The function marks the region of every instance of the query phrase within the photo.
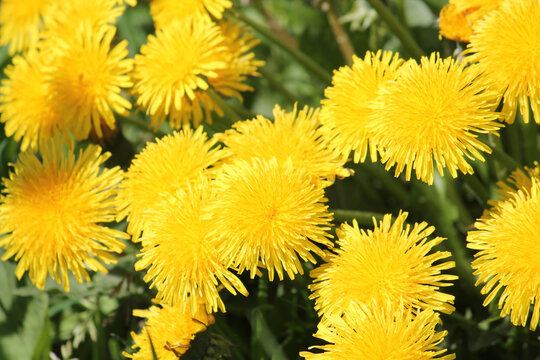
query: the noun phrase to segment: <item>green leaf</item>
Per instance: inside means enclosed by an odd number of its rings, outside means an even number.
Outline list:
[[[6,318],[0,324],[0,359],[9,360],[24,360],[31,359],[38,344],[42,344],[46,339],[47,334],[42,336],[44,326],[46,326],[45,321],[47,314],[48,298],[45,293],[32,297],[22,297],[16,298],[12,305],[6,312]],[[45,340],[41,339],[45,336]]]

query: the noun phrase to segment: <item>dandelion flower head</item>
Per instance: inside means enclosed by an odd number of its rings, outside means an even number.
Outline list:
[[[467,52],[473,54],[468,57],[468,62],[478,62],[481,69],[491,81],[493,86],[503,95],[504,101],[502,112],[506,122],[510,123],[514,122],[518,107],[526,124],[529,120],[529,104],[532,110],[536,122],[540,124],[540,51],[539,47],[540,31],[540,2],[536,0],[524,0],[520,1],[504,1],[499,8],[489,13],[485,18],[474,27],[474,32]]]
[[[367,306],[363,304],[351,310],[346,319],[335,317],[328,323],[321,323],[315,336],[331,344],[312,347],[325,351],[321,353],[301,352],[300,355],[307,360],[386,360],[390,359],[425,360],[433,359],[444,360],[456,359],[454,354],[445,354],[447,350],[439,347],[448,331],[437,332],[436,328],[441,322],[438,314],[431,309],[422,311],[415,314],[409,309],[398,308],[397,310],[391,306]]]
[[[497,184],[497,188],[498,200],[491,200],[487,203],[492,206],[491,212],[493,211],[495,206],[500,203],[512,198],[517,190],[522,190],[529,193],[532,187],[534,178],[540,180],[540,165],[535,161],[533,167],[524,167],[524,169],[517,169],[511,173],[505,181],[499,181]]]
[[[187,127],[183,129],[147,145],[140,154],[136,156],[126,174],[118,198],[119,206],[122,210],[119,216],[119,220],[127,216],[128,226],[128,232],[133,235],[133,240],[137,240],[142,230],[147,212],[158,205],[161,201],[167,199],[175,194],[177,190],[184,189],[190,181],[195,181],[200,178],[200,173],[206,170],[209,175],[213,175],[220,161],[230,154],[216,146],[217,139],[208,139],[206,134],[200,126],[195,132]]]
[[[286,112],[277,105],[273,109],[274,122],[260,115],[254,119],[235,123],[232,130],[227,130],[220,139],[233,154],[238,158],[246,160],[255,157],[270,159],[274,156],[281,164],[290,159],[294,167],[301,167],[312,173],[315,179],[321,178],[329,180],[330,185],[336,176],[345,177],[350,175],[349,171],[343,167],[345,161],[328,148],[328,143],[320,130],[319,111],[306,106],[299,112],[295,106],[292,112]]]
[[[215,69],[216,76],[207,79],[209,87],[225,97],[234,97],[243,102],[242,92],[253,91],[252,87],[245,83],[248,76],[259,76],[257,69],[265,63],[256,59],[251,49],[260,42],[253,36],[246,27],[229,20],[223,20],[219,25],[223,40],[221,53],[215,56],[225,63],[225,67]],[[176,129],[186,124],[191,120],[196,127],[203,121],[212,122],[212,113],[216,112],[219,117],[224,116],[223,110],[208,93],[205,89],[198,89],[193,91],[193,97],[182,96],[180,107],[172,106],[170,109],[169,118],[171,126]],[[156,125],[164,121],[164,114],[157,114],[154,119]]]
[[[536,329],[540,318],[540,274],[537,270],[540,266],[540,251],[538,247],[538,235],[540,228],[540,180],[537,176],[533,176],[530,181],[530,185],[522,187],[511,193],[505,194],[505,200],[497,202],[493,208],[475,223],[475,230],[469,232],[467,237],[468,247],[477,251],[472,266],[478,278],[477,285],[484,284],[480,292],[486,296],[484,307],[498,297],[498,307],[501,311],[500,317],[510,316],[512,324],[525,326],[527,322],[531,305],[533,309],[529,327],[532,331]]]
[[[219,93],[226,97],[236,97],[241,101],[243,100],[241,92],[249,91],[253,91],[252,87],[245,83],[247,76],[259,76],[257,69],[265,64],[266,62],[255,59],[255,54],[251,51],[260,41],[254,37],[247,27],[230,20],[225,20],[220,22],[219,26],[224,38],[224,45],[226,49],[222,55],[227,65],[225,68],[215,70],[219,76],[209,79],[209,84]]]
[[[371,161],[377,161],[377,146],[373,143],[366,126],[370,120],[370,115],[373,111],[368,105],[375,97],[376,92],[384,82],[395,79],[403,62],[397,55],[390,52],[379,51],[376,53],[368,52],[363,60],[353,56],[353,63],[352,67],[345,66],[334,72],[332,86],[325,90],[325,98],[322,102],[323,106],[321,113],[322,130],[326,133],[327,138],[331,140],[331,146],[346,158],[354,151],[354,163],[364,161],[369,148]]]
[[[473,31],[473,25],[477,22],[485,17],[490,11],[497,9],[503,0],[450,0],[449,4],[443,7],[440,14],[439,24],[440,28],[440,34],[448,39],[465,42],[469,42]]]
[[[188,185],[185,190],[180,190],[175,194],[159,204],[154,211],[149,212],[147,226],[141,241],[143,245],[141,258],[135,265],[136,271],[148,268],[144,280],[148,282],[152,281],[152,287],[156,287],[158,291],[156,298],[162,304],[177,304],[183,311],[196,310],[199,303],[205,303],[207,312],[225,311],[225,306],[217,291],[219,282],[228,290],[236,296],[236,290],[247,296],[247,291],[241,281],[223,265],[216,248],[216,241],[208,235],[213,225],[210,221],[201,219],[201,213],[203,209],[212,199],[212,191],[209,178],[202,176],[194,185]]]
[[[498,114],[494,110],[499,99],[498,94],[489,89],[489,85],[481,75],[478,67],[466,66],[451,58],[440,59],[438,54],[432,54],[429,58],[423,57],[420,64],[410,60],[401,70],[397,81],[387,82],[379,91],[377,99],[372,104],[371,120],[368,125],[373,140],[382,151],[381,161],[386,164],[387,170],[396,164],[395,173],[396,177],[404,171],[408,181],[414,169],[417,178],[431,185],[433,181],[434,165],[442,176],[446,167],[452,177],[457,177],[457,170],[469,175],[473,170],[467,159],[485,160],[481,152],[491,153],[491,149],[477,138],[479,134],[491,133],[497,135],[501,124],[497,122]]]
[[[248,269],[252,278],[257,274],[259,265],[266,267],[271,282],[276,272],[281,281],[284,271],[292,279],[296,273],[302,274],[303,270],[299,258],[316,263],[312,253],[319,255],[324,254],[317,244],[332,246],[328,232],[332,218],[325,204],[324,189],[312,184],[312,176],[302,168],[296,168],[291,161],[281,163],[275,158],[269,159],[253,158],[248,161],[239,160],[231,164],[225,164],[215,182],[217,199],[207,208],[214,225],[212,236],[220,236],[218,248],[227,266],[237,267],[240,273]]]
[[[232,2],[229,0],[184,0],[180,1],[176,0],[152,0],[150,3],[150,12],[154,21],[156,28],[162,28],[167,26],[176,21],[184,21],[191,18],[198,18],[210,15],[217,19],[221,19],[225,10],[232,7]]]
[[[445,251],[429,252],[445,239],[439,237],[427,239],[435,230],[424,222],[411,225],[404,225],[408,213],[400,213],[392,224],[391,214],[386,215],[378,225],[374,220],[375,226],[374,230],[360,230],[355,220],[352,226],[344,223],[337,232],[339,248],[332,254],[328,254],[326,262],[310,272],[315,281],[310,287],[313,293],[310,297],[315,299],[315,309],[325,316],[341,316],[357,303],[369,304],[374,301],[381,303],[392,302],[397,305],[401,303],[406,307],[425,309],[430,308],[450,314],[454,309],[453,304],[454,296],[441,292],[440,287],[452,286],[450,281],[455,280],[456,276],[442,273],[456,265],[453,261],[445,261],[451,254]]]
[[[0,206],[0,233],[5,234],[0,241],[0,245],[7,249],[1,260],[13,258],[17,261],[16,276],[20,279],[27,270],[31,280],[40,289],[44,288],[48,273],[69,292],[68,270],[74,274],[78,283],[90,280],[87,270],[108,272],[102,263],[114,263],[117,259],[110,253],[120,253],[124,247],[124,243],[118,240],[127,238],[127,234],[101,225],[114,220],[115,214],[114,198],[122,176],[121,168],[105,169],[100,168],[110,155],[108,153],[102,154],[99,146],[92,145],[81,151],[77,157],[71,151],[66,155],[61,141],[55,137],[41,148],[40,156],[31,151],[22,152],[9,178],[3,180],[4,188]]]
[[[469,10],[461,11],[457,11],[455,5],[447,4],[441,10],[439,20],[440,35],[452,40],[463,42],[469,42],[472,31],[472,26],[467,17]]]
[[[213,23],[209,20],[175,22],[157,31],[157,36],[149,36],[148,43],[141,48],[141,55],[135,56],[135,69],[134,76],[136,83],[134,90],[139,96],[138,102],[151,116],[152,126],[159,126],[168,117],[172,127],[177,129],[191,120],[197,127],[203,119],[211,123],[211,114],[214,110],[222,117],[224,112],[206,91],[210,87],[220,94],[226,97],[234,96],[242,100],[241,92],[254,90],[244,83],[246,77],[258,75],[257,68],[265,63],[255,59],[251,50],[258,42],[245,28],[231,21],[225,21],[219,25]]]
[[[193,316],[189,313],[184,312],[180,307],[163,305],[162,307],[153,306],[146,310],[134,310],[133,314],[138,317],[147,318],[146,323],[139,334],[131,333],[134,341],[133,349],[138,349],[136,353],[132,354],[123,353],[123,355],[134,360],[145,360],[153,358],[152,345],[159,360],[176,360],[188,350],[192,341],[198,333],[205,331],[208,326],[214,323],[214,315],[208,314],[201,309]],[[152,342],[150,345],[150,338]]]
[[[209,86],[206,79],[218,77],[217,70],[227,66],[221,55],[225,49],[223,36],[218,26],[210,21],[199,21],[175,22],[168,27],[157,30],[156,36],[149,35],[147,44],[141,46],[141,54],[135,55],[135,66],[133,77],[135,81],[134,92],[138,97],[137,104],[143,107],[151,117],[152,126],[159,126],[169,114],[174,128],[179,128],[173,124],[182,124],[185,120],[177,118],[183,114],[183,104],[187,101],[192,102],[196,100],[195,91],[200,90],[206,90]]]
[[[63,38],[72,36],[72,33],[77,31],[81,24],[85,24],[87,33],[98,31],[104,26],[109,27],[113,27],[117,20],[124,12],[126,6],[118,6],[118,0],[64,0],[58,2],[58,5],[54,12],[50,12],[44,17],[45,23],[45,27],[42,36],[46,43],[39,45],[42,47],[47,47],[50,51],[54,51],[54,42],[57,37]]]
[[[120,5],[122,5],[124,3],[128,4],[129,6],[133,6],[132,7],[137,5],[137,0],[117,0],[117,4]]]
[[[131,103],[121,95],[122,88],[129,88],[132,84],[128,73],[132,70],[133,60],[128,58],[127,42],[123,41],[111,48],[111,44],[116,32],[113,27],[102,26],[95,32],[85,24],[81,24],[74,33],[56,39],[57,53],[53,63],[47,71],[56,110],[60,116],[79,127],[75,134],[80,141],[87,138],[92,128],[100,138],[102,134],[102,121],[111,129],[115,128],[115,112],[122,115],[128,115]]]
[[[51,94],[51,87],[47,80],[47,74],[44,69],[50,61],[43,53],[34,49],[28,51],[25,55],[13,57],[13,65],[8,65],[5,70],[6,78],[2,80],[2,84],[0,88],[0,121],[5,124],[4,130],[7,136],[13,136],[16,141],[21,142],[21,150],[24,151],[29,148],[36,150],[39,144],[55,136],[61,131],[68,132],[81,136],[76,125],[67,122],[55,111]]]
[[[0,4],[0,45],[3,46],[9,45],[9,52],[11,55],[17,52],[24,51],[35,46],[39,39],[41,30],[43,26],[43,18],[49,14],[54,12],[57,4],[55,0],[3,0]]]

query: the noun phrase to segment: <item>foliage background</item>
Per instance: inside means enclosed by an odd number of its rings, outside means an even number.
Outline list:
[[[142,321],[131,315],[133,309],[146,308],[151,304],[152,294],[133,267],[139,245],[130,243],[115,265],[109,267],[110,274],[94,274],[92,282],[72,286],[71,293],[65,293],[61,287],[49,280],[45,291],[37,290],[26,277],[19,281],[14,276],[15,263],[11,261],[0,262],[0,359],[12,360],[39,359],[123,359],[121,353],[131,347],[130,331],[138,331]],[[210,327],[213,346],[231,359],[298,359],[298,352],[321,342],[312,337],[318,321],[308,290],[310,264],[305,264],[305,274],[294,279],[271,283],[264,277],[251,280],[245,275],[241,277],[250,293],[248,298],[223,294],[228,313],[216,315],[216,323]],[[337,16],[350,37],[355,53],[362,58],[367,50],[385,49],[399,51],[404,58],[411,57],[398,39],[365,0],[314,1],[308,0],[242,0],[235,3],[239,11],[254,21],[268,28],[305,53],[329,72],[347,63],[330,26]],[[331,208],[396,214],[400,209],[410,212],[409,221],[426,221],[436,226],[436,235],[459,239],[464,245],[466,232],[483,211],[483,205],[470,189],[465,175],[449,182],[439,177],[431,188],[421,182],[396,179],[379,164],[366,163],[359,165],[348,164],[356,171],[355,176],[337,182],[328,192]],[[456,296],[456,313],[450,316],[443,315],[444,326],[449,332],[444,345],[460,359],[539,359],[540,350],[539,333],[511,325],[509,321],[498,317],[494,301],[491,308],[482,308],[482,298],[471,277],[460,279],[449,291]],[[315,77],[285,52],[255,32],[263,41],[256,49],[257,58],[267,61],[261,77],[249,80],[255,91],[245,94],[244,106],[251,113],[242,113],[247,118],[259,113],[269,117],[275,103],[290,110],[296,101],[301,105],[318,106],[327,84]],[[442,57],[460,54],[459,44],[438,37],[437,16],[445,0],[388,0],[387,4],[400,21],[407,27],[425,52],[439,51]],[[530,165],[539,158],[537,143],[537,124],[524,124],[518,120],[516,125],[503,128],[500,139],[490,139],[494,145],[504,149],[521,165]],[[154,135],[128,122],[120,124],[120,131],[115,138],[101,143],[113,155],[108,164],[127,168],[132,158]],[[128,8],[118,22],[119,37],[129,40],[129,52],[134,55],[154,30],[147,3],[141,2],[136,8]],[[474,162],[475,171],[493,199],[495,182],[507,176],[507,170],[489,158],[486,163]],[[0,131],[0,176],[8,177],[9,163],[16,160],[19,145]],[[209,135],[226,127],[216,118],[212,125],[205,125]],[[0,48],[0,68],[11,62],[6,48]],[[144,113],[134,111],[131,117],[147,123]],[[181,358],[200,359],[195,353]],[[160,130],[169,134],[170,129],[165,124]],[[336,216],[336,223],[349,219]],[[363,218],[364,226],[369,227],[370,221]],[[240,110],[236,101],[230,104]],[[126,227],[124,223],[110,226]]]

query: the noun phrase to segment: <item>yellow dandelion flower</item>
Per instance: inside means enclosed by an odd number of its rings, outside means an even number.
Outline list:
[[[408,213],[400,213],[392,225],[390,213],[386,215],[378,225],[374,220],[375,226],[374,230],[360,230],[355,220],[352,226],[344,224],[337,230],[339,249],[334,253],[327,254],[326,263],[311,271],[314,283],[309,286],[313,293],[310,298],[315,299],[315,309],[326,316],[341,316],[357,303],[369,304],[373,301],[380,303],[391,302],[396,305],[402,303],[406,307],[425,309],[430,308],[450,314],[454,309],[452,305],[455,297],[439,291],[440,287],[452,286],[449,281],[457,279],[454,275],[443,274],[443,271],[454,267],[455,263],[451,261],[436,263],[451,256],[450,252],[435,252],[428,254],[434,247],[442,242],[444,238],[427,239],[435,230],[424,222],[404,226]]]
[[[168,26],[172,23],[179,20],[181,21],[193,18],[212,16],[217,19],[221,19],[225,10],[232,7],[232,2],[229,0],[184,0],[180,1],[176,0],[152,0],[150,3],[150,12],[154,21],[156,28],[162,28]]]
[[[467,17],[469,10],[458,12],[455,6],[450,4],[445,6],[441,9],[439,21],[440,35],[448,39],[463,42],[469,42],[472,31],[472,26]]]
[[[177,360],[189,349],[191,342],[195,337],[197,333],[205,331],[208,326],[214,323],[214,316],[200,310],[194,316],[183,311],[178,307],[164,305],[161,307],[152,306],[147,310],[134,310],[134,316],[146,318],[146,323],[139,334],[131,333],[134,341],[133,349],[138,349],[136,353],[130,354],[124,352],[123,355],[134,360],[147,360],[153,358],[152,347],[150,343],[150,338],[158,360]]]
[[[529,122],[529,102],[536,122],[540,124],[540,67],[540,52],[538,46],[540,35],[540,2],[536,0],[524,0],[522,1],[507,1],[502,3],[498,9],[491,12],[480,22],[476,26],[467,52],[472,53],[468,58],[468,62],[478,62],[481,69],[492,82],[492,86],[498,90],[504,97],[504,105],[502,111],[506,122],[510,123],[514,122],[518,106],[525,122]]]
[[[247,28],[235,22],[229,21],[224,21],[219,24],[223,37],[223,50],[218,57],[228,65],[225,67],[214,70],[217,76],[207,79],[210,87],[220,94],[226,97],[235,97],[243,102],[242,91],[254,91],[252,87],[244,83],[248,76],[258,76],[257,68],[264,65],[263,61],[256,60],[254,53],[250,50],[260,42],[252,36]],[[193,100],[183,96],[180,108],[171,107],[169,117],[171,126],[177,129],[191,120],[196,127],[204,120],[211,124],[211,113],[216,112],[221,118],[224,114],[223,109],[203,90],[194,90]],[[160,114],[155,116],[159,124],[164,121],[166,114]]]
[[[248,76],[260,76],[257,71],[259,67],[264,66],[265,62],[255,59],[255,55],[251,50],[261,41],[256,39],[247,27],[231,20],[225,20],[219,24],[224,40],[224,45],[226,49],[222,55],[227,65],[225,68],[215,70],[218,76],[208,80],[210,85],[219,93],[226,97],[236,97],[241,101],[243,100],[241,92],[249,91],[253,91],[252,87],[244,83]]]
[[[139,96],[137,104],[147,109],[147,113],[151,116],[152,124],[157,127],[162,123],[167,115],[174,117],[178,114],[182,114],[183,98],[187,97],[191,102],[195,100],[195,91],[208,89],[208,83],[205,79],[214,78],[218,76],[215,70],[225,68],[227,65],[220,56],[224,49],[223,38],[218,26],[209,21],[175,22],[163,29],[157,30],[157,36],[149,35],[147,44],[141,46],[141,54],[135,56],[135,67],[133,75],[135,81],[134,92]]]
[[[216,240],[209,235],[213,223],[207,220],[201,219],[201,211],[212,199],[212,190],[208,179],[201,177],[194,186],[188,185],[186,191],[181,190],[161,203],[148,213],[147,225],[141,240],[143,245],[141,258],[135,265],[136,270],[148,269],[144,278],[146,282],[152,282],[152,287],[156,287],[158,291],[156,298],[162,304],[178,304],[182,311],[196,310],[199,303],[204,303],[208,312],[225,311],[225,306],[217,291],[219,283],[236,296],[236,289],[244,295],[249,295],[241,281],[223,265],[216,247]]]
[[[144,108],[151,117],[151,122],[154,127],[159,126],[168,115],[172,127],[177,129],[192,120],[196,127],[204,119],[211,121],[211,112],[215,111],[222,117],[223,111],[205,91],[210,87],[223,96],[236,96],[241,100],[241,92],[253,89],[242,82],[249,76],[258,75],[256,69],[264,63],[254,59],[254,54],[249,52],[258,42],[240,25],[230,22],[225,22],[219,26],[207,20],[202,19],[196,21],[176,22],[158,31],[156,36],[149,36],[148,43],[141,48],[141,55],[136,55],[134,77],[136,81],[134,91],[139,97],[137,103]]]
[[[5,234],[1,239],[0,243],[6,250],[2,260],[14,257],[17,262],[16,276],[20,279],[27,270],[31,280],[39,288],[43,290],[48,272],[52,278],[62,283],[65,290],[69,291],[68,270],[72,272],[79,283],[90,278],[87,270],[108,272],[102,263],[112,263],[117,261],[111,252],[120,253],[125,246],[118,238],[127,238],[125,233],[101,225],[113,221],[116,211],[114,204],[116,189],[122,178],[122,172],[119,168],[107,169],[99,168],[111,154],[101,154],[101,147],[92,145],[81,151],[77,158],[74,153],[65,154],[62,143],[56,138],[44,145],[38,155],[29,151],[20,154],[9,179],[3,179],[4,189],[0,204],[0,233]]]
[[[30,50],[26,55],[13,57],[13,64],[6,67],[5,72],[6,78],[2,80],[2,84],[0,88],[0,121],[5,124],[5,132],[7,136],[14,136],[15,141],[21,141],[21,150],[25,151],[29,147],[35,151],[41,143],[55,136],[61,131],[74,133],[76,137],[81,137],[81,127],[76,124],[66,122],[55,110],[51,96],[51,88],[46,79],[47,75],[44,70],[49,60],[43,53],[36,50]]]
[[[186,188],[188,181],[194,181],[198,179],[202,171],[207,170],[211,175],[220,161],[230,154],[216,146],[217,139],[208,139],[201,126],[196,131],[186,128],[157,140],[157,142],[148,144],[142,152],[136,156],[127,172],[118,196],[118,202],[121,209],[118,220],[127,216],[128,224],[128,232],[134,236],[133,240],[137,240],[143,228],[147,212],[153,208],[162,201],[167,199],[174,195],[178,190]]]
[[[346,158],[354,150],[354,162],[364,161],[369,147],[372,161],[377,161],[377,148],[370,138],[366,126],[370,119],[370,114],[374,111],[367,105],[375,99],[375,94],[383,83],[395,79],[403,61],[398,55],[391,52],[378,51],[377,53],[368,52],[363,60],[353,56],[353,68],[346,66],[335,71],[331,86],[325,90],[326,99],[322,101],[323,107],[321,114],[322,129],[330,140],[333,147]]]
[[[284,270],[292,280],[297,272],[302,274],[303,270],[299,258],[315,263],[315,259],[311,253],[322,255],[322,251],[317,244],[332,246],[328,232],[332,216],[325,205],[324,190],[312,183],[312,176],[303,169],[294,167],[291,161],[279,163],[275,157],[269,160],[254,158],[249,161],[239,160],[231,164],[223,165],[222,170],[215,181],[217,199],[209,205],[208,211],[214,226],[211,234],[220,238],[218,248],[227,266],[237,267],[240,273],[248,269],[252,278],[257,274],[259,264],[268,270],[269,280],[273,280],[275,271],[282,281]]]
[[[45,17],[45,28],[42,37],[47,41],[52,41],[52,44],[46,44],[41,46],[48,47],[50,51],[54,51],[54,42],[57,37],[63,38],[73,36],[72,32],[76,32],[82,23],[87,24],[86,32],[98,31],[102,26],[111,26],[116,23],[116,19],[122,15],[125,9],[125,6],[117,6],[118,0],[64,0],[59,2],[54,12],[49,12]]]
[[[475,12],[474,21],[479,19],[491,11],[497,9],[504,0],[450,0],[449,3],[456,8],[456,11],[461,12],[469,10],[471,13]]]
[[[532,331],[536,329],[540,318],[540,274],[538,270],[540,263],[540,253],[537,246],[540,229],[540,181],[539,177],[533,177],[529,188],[524,187],[510,194],[505,195],[506,199],[497,203],[494,208],[475,223],[475,230],[469,232],[467,237],[468,247],[477,251],[472,266],[478,278],[477,285],[484,284],[480,292],[487,296],[484,302],[485,307],[498,296],[498,307],[501,311],[500,317],[510,316],[512,324],[525,326],[529,315],[531,304],[533,309],[529,327]]]
[[[396,164],[395,173],[396,177],[405,170],[406,179],[410,180],[412,171],[415,170],[417,178],[431,185],[433,181],[434,164],[442,176],[444,167],[448,169],[452,177],[457,177],[458,170],[466,174],[474,173],[467,159],[485,161],[481,152],[491,153],[491,149],[477,138],[479,134],[488,133],[497,134],[502,125],[497,122],[498,113],[493,112],[499,99],[498,94],[491,90],[477,67],[472,66],[468,67],[451,58],[440,59],[438,54],[432,54],[429,58],[423,57],[420,64],[410,60],[401,70],[399,78],[395,81],[386,83],[379,92],[376,100],[371,104],[373,108],[368,126],[373,140],[382,150],[381,161],[386,164],[387,171]]]
[[[490,11],[497,9],[503,0],[450,0],[449,4],[443,7],[440,14],[439,24],[440,28],[440,34],[448,39],[465,42],[469,42],[473,31],[473,25],[478,21],[484,18]]]
[[[511,194],[517,190],[522,190],[528,192],[532,189],[532,179],[535,178],[540,180],[540,166],[538,162],[534,162],[534,168],[525,167],[524,170],[518,169],[511,173],[507,181],[502,181],[497,183],[498,188],[499,198],[504,201],[512,197]]]
[[[11,55],[17,52],[26,50],[35,46],[40,38],[40,31],[43,25],[43,17],[50,13],[53,13],[57,4],[54,0],[28,0],[24,1],[18,0],[3,0],[0,4],[0,45],[3,46],[9,45],[9,52]]]
[[[276,105],[273,111],[274,117],[274,122],[260,115],[254,119],[235,123],[232,130],[228,130],[219,138],[232,152],[236,158],[247,160],[254,157],[269,159],[275,157],[281,164],[290,159],[294,167],[301,167],[312,173],[315,179],[321,178],[329,180],[330,185],[334,180],[335,176],[345,177],[350,176],[350,172],[343,167],[345,161],[339,158],[335,153],[328,149],[328,145],[320,130],[319,111],[306,107],[297,112],[296,104],[292,112],[287,112]]]
[[[415,314],[409,309],[392,310],[392,307],[368,307],[363,305],[351,311],[346,320],[336,317],[331,325],[321,324],[315,336],[331,344],[312,347],[326,351],[322,353],[301,352],[300,355],[307,360],[373,360],[402,359],[427,360],[431,359],[446,360],[456,359],[454,354],[445,354],[447,350],[439,347],[448,331],[436,332],[436,327],[441,323],[438,313],[431,310],[422,311]]]
[[[121,95],[122,88],[129,88],[132,84],[128,74],[132,68],[132,59],[126,59],[128,53],[126,40],[122,41],[111,49],[111,43],[115,35],[115,28],[103,26],[98,30],[93,30],[86,24],[81,24],[75,33],[55,40],[58,53],[53,63],[47,71],[56,110],[66,121],[78,124],[82,129],[78,140],[86,139],[93,127],[98,136],[102,136],[101,122],[105,122],[108,128],[115,129],[115,117],[113,112],[127,116],[132,104]]]
[[[128,5],[133,7],[137,5],[137,0],[117,0],[117,4],[120,5],[124,4],[124,3],[128,4]]]

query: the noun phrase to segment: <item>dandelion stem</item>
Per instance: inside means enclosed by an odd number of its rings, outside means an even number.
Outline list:
[[[403,45],[407,48],[414,58],[418,59],[425,55],[425,53],[418,44],[409,32],[399,21],[392,13],[384,3],[380,0],[367,0],[370,4],[377,12],[379,15],[387,24],[394,33],[401,41]]]
[[[497,147],[493,147],[492,150],[492,154],[493,156],[499,163],[507,168],[507,170],[512,171],[522,166],[515,160],[513,158]]]
[[[459,218],[463,227],[466,227],[473,223],[474,221],[467,208],[464,204],[460,195],[454,183],[453,179],[446,177],[446,191],[451,201],[457,206],[459,214]]]
[[[506,143],[508,146],[508,151],[513,159],[519,163],[522,163],[521,145],[520,147],[521,140],[519,134],[519,125],[516,123],[508,125],[504,128],[505,132],[504,134],[507,135],[508,140]]]
[[[365,166],[363,167],[369,175],[374,177],[380,180],[383,185],[397,200],[402,206],[402,207],[409,203],[409,195],[405,187],[394,177],[387,171],[383,168],[377,164],[373,164],[365,163]]]
[[[480,181],[476,175],[472,174],[470,175],[466,175],[462,177],[464,181],[482,203],[486,203],[489,200],[490,196],[489,192]]]
[[[118,118],[121,122],[128,123],[140,129],[153,134],[157,135],[158,137],[162,137],[167,135],[167,132],[163,131],[159,129],[154,131],[150,128],[149,124],[139,119],[132,116],[125,116],[118,114],[116,114],[117,120]]]
[[[284,96],[284,97],[289,103],[293,104],[297,101],[294,96],[284,85],[284,84],[275,77],[274,74],[265,67],[258,68],[258,70],[261,74],[268,82],[268,83]]]
[[[459,276],[461,284],[463,284],[466,291],[472,296],[476,296],[475,285],[475,279],[473,275],[469,257],[467,256],[464,242],[460,237],[454,225],[454,222],[448,202],[444,202],[446,197],[439,194],[434,186],[428,186],[425,184],[415,183],[416,188],[424,195],[428,202],[422,206],[428,211],[423,215],[431,221],[437,230],[437,233],[447,238],[444,244],[452,254],[452,257],[456,264],[455,272]]]
[[[529,166],[532,166],[539,157],[537,142],[537,130],[538,126],[533,119],[532,111],[528,110],[530,111],[530,121],[528,124],[522,123],[520,124],[521,128],[521,132],[523,140],[523,150],[525,163]]]
[[[336,222],[340,223],[348,221],[350,222],[354,219],[356,219],[359,225],[368,226],[373,226],[373,218],[378,221],[383,219],[384,214],[364,211],[352,210],[334,209],[329,210],[334,213],[334,218]]]
[[[330,0],[328,3],[329,6],[327,14],[329,22],[331,28],[337,43],[346,62],[351,67],[353,63],[352,58],[355,53],[355,51],[349,36],[348,36],[347,32],[341,23],[339,18],[336,0]]]
[[[230,123],[223,124],[229,127],[234,123],[242,120],[242,117],[234,110],[229,105],[225,100],[211,88],[208,88],[206,91],[215,103],[221,108],[228,119]]]
[[[326,70],[301,51],[290,44],[278,36],[266,27],[257,23],[244,14],[238,11],[236,12],[232,12],[235,17],[248,25],[263,35],[267,39],[288,53],[315,75],[319,77],[324,83],[330,83],[332,79],[331,73]]]

